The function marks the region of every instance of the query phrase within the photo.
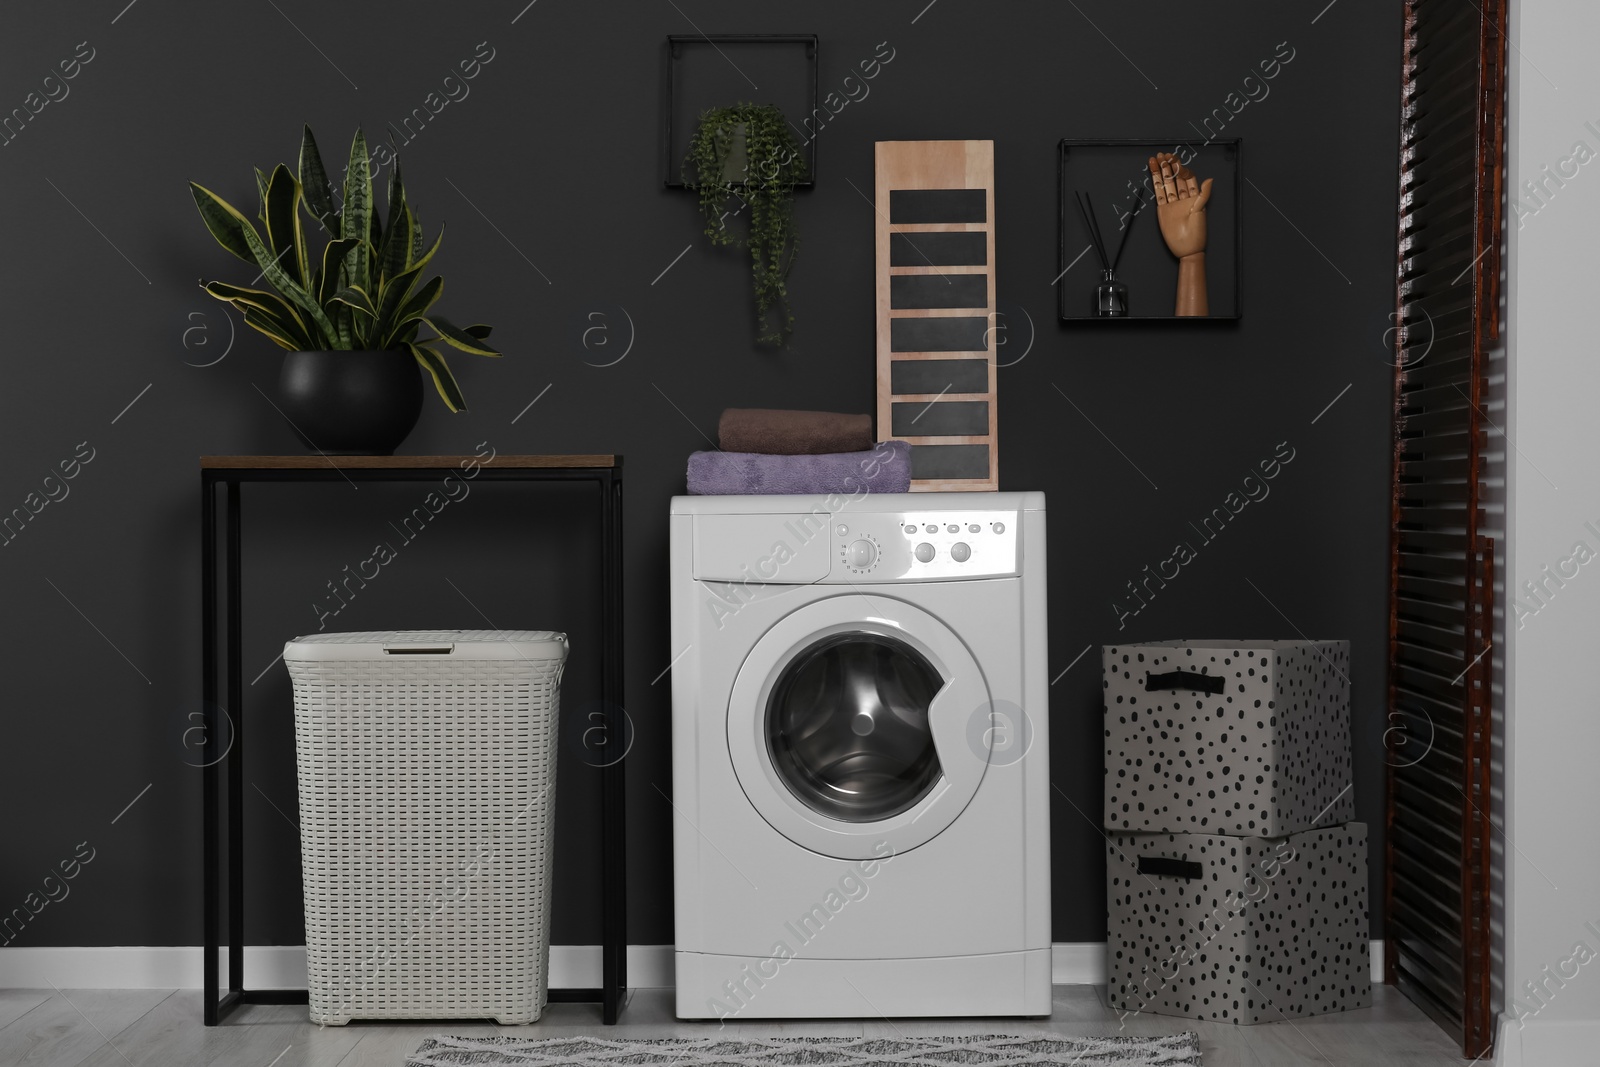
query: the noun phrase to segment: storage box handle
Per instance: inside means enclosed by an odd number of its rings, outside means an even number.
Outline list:
[[[1220,694],[1224,692],[1225,680],[1221,675],[1213,676],[1196,672],[1179,670],[1161,674],[1147,672],[1146,691],[1183,689],[1212,694]]]
[[[455,647],[454,643],[414,643],[394,642],[385,643],[382,647],[385,654],[394,655],[448,655],[453,653]]]
[[[1140,856],[1137,861],[1137,870],[1139,874],[1182,878],[1191,880],[1203,877],[1203,866],[1198,862],[1181,860],[1167,857],[1147,856]]]

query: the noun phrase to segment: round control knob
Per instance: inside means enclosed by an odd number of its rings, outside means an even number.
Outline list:
[[[933,559],[936,553],[934,546],[927,542],[923,542],[916,546],[914,552],[916,559],[924,563],[929,562]]]
[[[1002,522],[997,522],[993,524],[993,531],[998,534],[1003,534],[1005,531],[1005,524]]]
[[[850,567],[858,569],[865,569],[873,565],[877,557],[877,547],[872,541],[865,539],[857,539],[846,548],[846,562]]]
[[[970,558],[971,552],[970,546],[963,542],[958,542],[951,547],[950,553],[952,558],[957,562],[964,562]]]

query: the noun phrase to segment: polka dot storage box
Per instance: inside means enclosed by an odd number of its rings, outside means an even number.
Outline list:
[[[354,1019],[489,1018],[506,1024],[536,1021],[546,1001],[559,685],[568,647],[565,634],[546,631],[455,630],[319,634],[288,641],[284,655],[294,694],[310,1013],[312,1022],[341,1024]]]
[[[1106,781],[1104,815],[1105,829],[1279,837],[1311,828],[1341,824],[1353,818],[1348,641],[1163,641],[1103,647]]]
[[[1202,834],[1157,834],[1113,832],[1108,835],[1108,1002],[1119,1013],[1148,1012],[1239,1024],[1263,1023],[1371,1006],[1371,972],[1368,927],[1367,827],[1353,822],[1273,839]]]

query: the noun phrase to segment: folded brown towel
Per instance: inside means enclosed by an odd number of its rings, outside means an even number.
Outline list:
[[[872,448],[871,420],[869,415],[811,411],[764,409],[725,409],[719,421],[720,446],[724,451],[788,455],[806,455],[866,451]]]

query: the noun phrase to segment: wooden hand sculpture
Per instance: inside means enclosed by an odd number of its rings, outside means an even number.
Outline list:
[[[1206,220],[1205,209],[1211,195],[1213,178],[1198,184],[1192,172],[1171,153],[1159,153],[1147,161],[1155,192],[1160,230],[1169,250],[1179,259],[1179,270],[1175,314],[1179,316],[1204,316],[1209,315],[1205,274]]]

